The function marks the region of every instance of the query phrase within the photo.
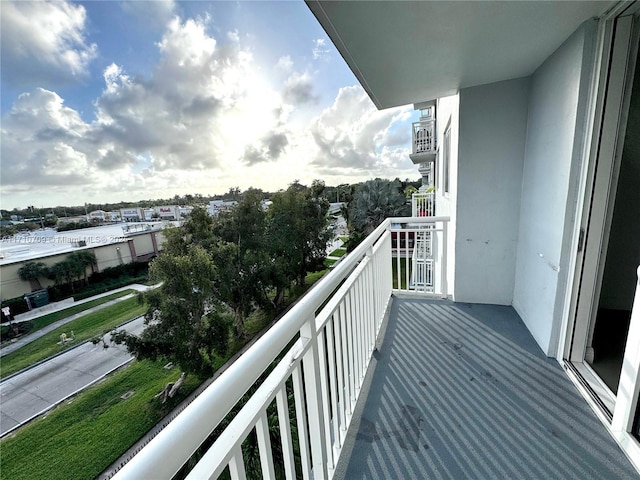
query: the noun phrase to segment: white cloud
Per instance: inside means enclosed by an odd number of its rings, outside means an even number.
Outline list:
[[[97,45],[87,44],[84,36],[86,16],[84,6],[63,2],[2,2],[2,14],[0,18],[2,33],[1,49],[3,77],[8,81],[15,84],[58,83],[71,81],[86,76],[88,65],[97,56]]]
[[[227,159],[239,159],[248,140],[246,130],[255,114],[254,110],[268,105],[272,111],[276,106],[268,94],[263,95],[256,81],[251,53],[242,49],[236,32],[227,36],[228,41],[222,44],[207,34],[207,19],[191,19],[183,21],[176,17],[170,22],[162,39],[158,44],[162,57],[149,80],[130,76],[114,64],[105,70],[105,90],[97,102],[99,124],[103,136],[135,152],[149,151],[155,171],[174,169],[200,169],[220,167]],[[263,126],[273,125],[278,121],[272,113],[272,119]],[[254,105],[254,98],[258,98],[258,104]]]
[[[3,117],[1,141],[2,167],[2,187],[7,190],[22,186],[80,185],[89,169],[89,163],[86,152],[91,150],[77,146],[86,142],[87,127],[75,111],[63,105],[62,99],[55,93],[42,89],[37,89],[32,92],[21,94],[10,111]]]
[[[322,38],[313,40],[313,44],[312,55],[315,60],[322,59],[328,59],[330,54],[330,49],[328,48],[326,39]]]
[[[311,77],[307,72],[301,73],[293,72],[285,81],[282,93],[283,99],[287,102],[296,106],[308,103],[313,103],[317,102],[318,98],[313,92],[313,86]]]
[[[293,62],[290,56],[286,55],[279,58],[277,63],[276,66],[277,69],[282,71],[286,73],[291,72],[293,68]]]
[[[113,63],[103,70],[104,89],[95,102],[95,120],[87,123],[54,92],[40,88],[21,95],[2,119],[1,145],[3,198],[30,200],[28,189],[41,186],[47,196],[44,201],[54,203],[74,203],[64,199],[71,195],[114,201],[122,199],[170,197],[177,193],[206,193],[226,191],[230,185],[257,186],[269,190],[278,190],[297,178],[306,183],[321,176],[331,182],[357,181],[375,176],[417,176],[401,134],[409,115],[409,107],[377,111],[361,87],[342,88],[332,104],[309,122],[309,104],[318,105],[310,73],[295,72],[290,58],[283,56],[277,64],[289,69],[279,91],[268,86],[250,51],[242,45],[238,31],[215,37],[208,34],[208,18],[183,20],[175,16],[169,22],[159,43],[160,59],[146,78]]]
[[[381,111],[377,110],[363,89],[359,86],[341,88],[332,106],[325,109],[312,123],[310,133],[319,149],[311,162],[323,172],[340,171],[346,174],[364,170],[371,175],[387,176],[389,170],[401,170],[414,169],[408,157],[408,148],[399,146],[389,146],[385,143],[395,125],[407,120],[410,107],[400,107]]]

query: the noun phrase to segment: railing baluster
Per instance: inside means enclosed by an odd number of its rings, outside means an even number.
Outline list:
[[[415,279],[414,265],[412,263],[412,258],[410,261],[409,252],[409,230],[405,232],[405,289],[409,290],[410,286],[410,269],[412,274]],[[413,237],[413,244],[412,248],[415,248],[415,241],[416,243],[415,235],[415,231],[412,231]]]
[[[296,478],[295,463],[295,457],[291,432],[291,421],[289,415],[289,408],[286,384],[284,384],[276,395],[276,403],[278,415],[280,433],[286,480],[293,480]]]
[[[275,479],[275,474],[272,451],[267,414],[265,409],[259,419],[255,427],[261,464],[263,479]]]
[[[351,293],[354,300],[354,339],[356,346],[356,373],[355,377],[356,387],[355,391],[357,396],[359,393],[361,380],[362,362],[362,352],[363,348],[362,341],[362,327],[363,323],[362,312],[362,297],[360,288],[362,281],[361,277],[359,277],[354,284],[354,287]]]
[[[346,435],[346,425],[348,422],[347,417],[350,413],[348,398],[349,396],[348,390],[349,386],[347,358],[346,349],[347,349],[346,332],[346,326],[344,322],[345,314],[345,305],[344,299],[340,304],[335,324],[336,334],[336,341],[338,389],[338,394],[340,409],[340,431],[341,443]]]
[[[324,435],[325,449],[327,458],[326,462],[329,469],[334,469],[333,453],[331,435],[331,407],[329,403],[329,384],[327,358],[328,351],[325,347],[326,332],[326,328],[321,328],[317,337],[318,350],[319,378],[318,386],[321,392],[322,408],[322,421],[324,428]]]
[[[349,407],[349,412],[352,413],[355,404],[356,388],[355,378],[356,364],[356,355],[353,324],[353,314],[351,298],[351,291],[349,291],[346,296],[345,315],[346,313],[345,320],[347,327],[347,349],[348,347],[347,355],[349,371],[349,395],[348,399]]]
[[[337,352],[335,344],[334,319],[335,314],[335,310],[327,324],[326,329],[328,358],[329,362],[329,379],[331,406],[330,412],[331,414],[331,430],[333,434],[332,453],[337,460],[339,454],[339,450],[342,444],[339,432],[339,408],[338,391],[336,373],[337,370],[336,359]]]
[[[304,355],[302,364],[304,373],[305,391],[311,454],[311,460],[314,478],[323,479],[327,478],[327,453],[324,440],[324,421],[322,395],[321,389],[325,387],[321,383],[319,350],[318,339],[320,338],[317,334],[315,324],[315,317],[310,317],[301,328],[300,333],[301,338],[310,340],[310,347]]]
[[[401,281],[401,251],[400,246],[401,244],[400,239],[401,235],[401,231],[396,231],[396,287],[398,290],[402,290]]]
[[[229,463],[229,469],[230,475],[232,480],[246,480],[246,473],[244,463],[243,455],[241,445],[237,446],[233,455]]]
[[[298,433],[298,439],[301,457],[302,471],[303,479],[306,480],[310,478],[311,468],[311,461],[309,452],[307,420],[304,397],[304,389],[301,372],[298,365],[292,372],[292,376],[294,391],[294,395]]]

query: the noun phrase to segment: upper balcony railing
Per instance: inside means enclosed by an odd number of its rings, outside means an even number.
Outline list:
[[[239,410],[213,442],[188,474],[188,479],[215,478],[227,470],[232,479],[245,479],[249,463],[254,470],[259,462],[262,478],[332,478],[338,461],[361,388],[393,292],[419,292],[446,295],[446,243],[448,218],[428,217],[387,219],[352,252],[347,256],[224,372],[177,417],[114,476],[118,479],[172,478],[203,444],[233,409]],[[250,459],[243,453],[250,443],[258,457]]]
[[[428,193],[418,193],[412,194],[412,217],[427,217],[435,215],[435,194],[432,192]]]
[[[436,139],[435,118],[431,117],[423,117],[417,122],[412,123],[412,152],[410,155],[411,160],[416,164],[428,162],[435,160],[436,152]]]

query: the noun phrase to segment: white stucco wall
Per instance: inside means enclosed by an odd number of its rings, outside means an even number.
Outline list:
[[[449,216],[447,244],[447,277],[448,293],[452,294],[454,285],[456,258],[455,248],[456,230],[456,199],[458,167],[459,121],[459,94],[438,99],[436,110],[436,133],[438,153],[436,161],[434,182],[436,186],[435,196],[436,202],[436,216]],[[449,125],[451,129],[451,145],[449,175],[450,193],[444,193],[443,188],[442,149],[444,133]]]
[[[581,27],[532,74],[524,163],[513,303],[514,307],[546,355],[554,355],[564,308],[571,240],[574,231],[575,209],[577,201],[577,180],[580,169],[588,84],[592,60],[591,48],[595,32],[595,24],[591,22]]]
[[[530,81],[528,77],[460,90],[460,136],[458,156],[455,254],[456,258],[454,296],[455,301],[511,305],[512,301],[517,249],[520,203]]]

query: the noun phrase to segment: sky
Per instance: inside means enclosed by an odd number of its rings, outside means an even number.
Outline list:
[[[409,157],[411,124],[419,115],[409,106],[378,111],[303,1],[201,1],[181,2],[165,1],[15,2],[3,0],[0,9],[1,47],[0,201],[2,209],[157,199],[196,193],[205,195],[223,193],[234,187],[278,191],[297,179],[305,185],[321,178],[328,186],[377,178],[420,178]]]

